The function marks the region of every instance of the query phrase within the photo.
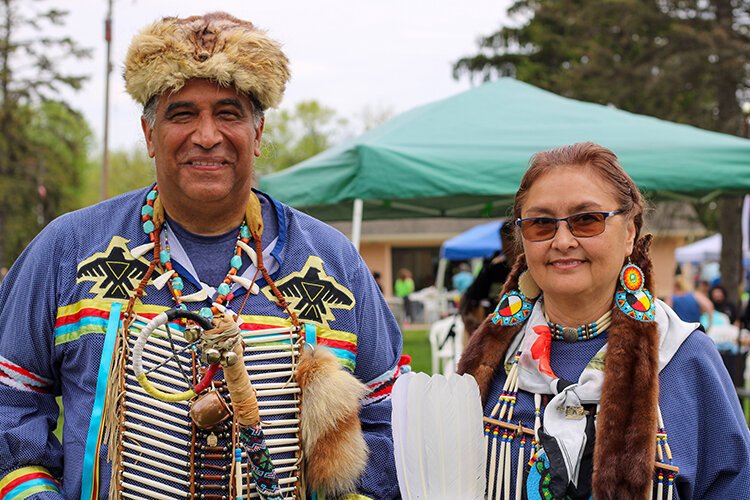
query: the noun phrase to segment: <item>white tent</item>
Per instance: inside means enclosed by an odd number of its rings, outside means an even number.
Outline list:
[[[700,263],[719,260],[722,246],[722,238],[720,234],[716,234],[684,246],[678,247],[675,251],[675,256],[678,263]]]
[[[690,263],[719,262],[722,245],[722,238],[720,234],[715,234],[708,237],[678,248],[675,251],[675,256],[678,263]],[[741,224],[743,235],[743,241],[742,246],[744,259],[750,258],[750,244],[748,236],[748,231],[750,228],[750,195],[746,195],[744,200],[742,213]]]

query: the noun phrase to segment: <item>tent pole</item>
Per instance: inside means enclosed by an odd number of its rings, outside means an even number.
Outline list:
[[[436,279],[436,287],[438,291],[439,309],[441,317],[447,314],[447,296],[445,282],[445,275],[448,263],[448,259],[443,257],[439,261]]]
[[[360,247],[361,231],[363,208],[363,200],[358,198],[354,200],[353,205],[352,231],[351,240],[356,250],[359,252]]]

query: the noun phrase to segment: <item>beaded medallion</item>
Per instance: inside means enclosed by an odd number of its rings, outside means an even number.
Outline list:
[[[492,321],[495,324],[500,323],[504,326],[514,325],[525,321],[530,315],[532,308],[532,304],[522,293],[517,290],[511,290],[502,297],[493,314]]]
[[[620,274],[620,283],[623,289],[629,292],[634,293],[640,291],[643,287],[644,279],[642,270],[634,264],[629,263],[623,267]]]

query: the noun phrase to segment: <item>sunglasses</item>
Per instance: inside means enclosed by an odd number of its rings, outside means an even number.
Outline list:
[[[563,218],[543,217],[538,217],[520,218],[515,220],[515,224],[520,228],[523,238],[528,241],[535,242],[547,241],[555,237],[558,227],[558,222],[565,221],[569,230],[574,237],[583,238],[596,236],[604,232],[607,218],[615,215],[622,214],[624,210],[615,210],[608,212],[586,212],[574,214]]]

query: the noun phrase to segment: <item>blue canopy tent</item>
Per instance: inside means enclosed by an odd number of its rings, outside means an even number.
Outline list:
[[[499,233],[503,221],[494,221],[475,226],[468,230],[450,239],[445,241],[441,247],[440,255],[441,259],[454,260],[466,260],[474,258],[486,258],[491,256],[502,249],[502,245]]]
[[[504,221],[503,219],[477,225],[454,237],[445,241],[441,247],[440,256],[436,280],[436,285],[439,290],[443,290],[445,285],[444,280],[449,260],[467,260],[475,258],[486,258],[491,256],[495,253],[502,250],[502,245],[500,237],[500,229]]]

